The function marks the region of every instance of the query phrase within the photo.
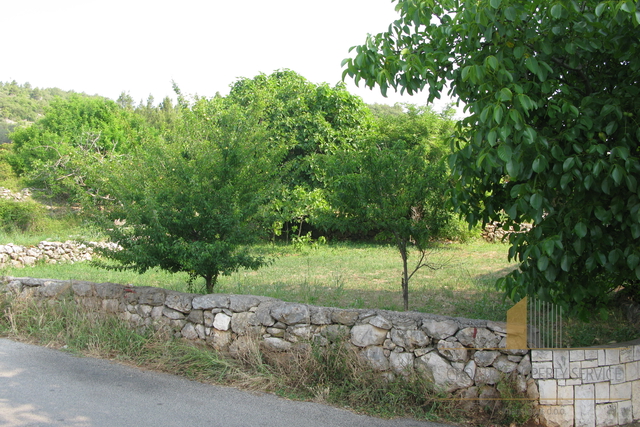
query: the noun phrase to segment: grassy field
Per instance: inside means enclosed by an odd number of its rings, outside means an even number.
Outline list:
[[[221,276],[215,290],[221,293],[248,294],[269,296],[288,301],[346,308],[376,308],[392,310],[403,310],[400,284],[401,260],[396,248],[386,245],[364,244],[328,244],[315,247],[296,247],[289,245],[263,245],[255,249],[274,259],[271,265],[256,271],[243,270],[229,276]],[[430,255],[431,262],[437,269],[422,268],[410,281],[410,310],[444,315],[495,320],[506,320],[506,311],[512,304],[509,300],[502,302],[502,295],[494,289],[495,279],[515,267],[506,261],[506,246],[477,241],[472,243],[443,245]],[[188,292],[188,277],[185,273],[172,275],[156,270],[140,275],[130,272],[115,272],[93,267],[87,263],[62,265],[39,265],[28,270],[9,268],[0,271],[2,275],[40,277],[70,280],[81,280],[155,286]],[[196,282],[194,291],[202,291],[202,283]]]
[[[401,261],[397,250],[390,245],[338,243],[314,246],[299,246],[267,243],[254,249],[273,259],[272,264],[257,271],[242,270],[229,276],[221,276],[214,290],[219,293],[262,295],[293,302],[344,308],[374,308],[402,311],[402,301],[400,281]],[[410,282],[409,298],[410,310],[449,316],[505,321],[507,311],[514,303],[505,298],[494,288],[495,280],[517,267],[506,260],[507,246],[503,244],[492,244],[478,240],[463,244],[444,244],[429,255],[433,265],[438,266],[435,270],[424,268],[417,272]],[[97,268],[88,263],[54,265],[41,264],[25,269],[5,268],[0,270],[0,275],[37,277],[65,280],[80,280],[160,287],[185,292],[203,292],[203,282],[197,281],[190,287],[188,274],[171,274],[158,270],[149,271],[142,275],[132,272],[119,272]],[[609,311],[609,317],[586,323],[570,317],[564,319],[564,345],[576,347],[626,341],[640,337],[639,327],[628,322],[621,307],[613,306]],[[29,239],[25,238],[19,243],[30,244]]]

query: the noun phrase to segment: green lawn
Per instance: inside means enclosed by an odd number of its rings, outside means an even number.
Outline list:
[[[402,310],[402,300],[400,284],[401,260],[398,251],[392,246],[371,244],[327,244],[314,248],[308,247],[296,248],[290,245],[261,245],[255,249],[275,259],[272,264],[257,271],[242,270],[230,276],[221,276],[216,287],[216,292],[270,296],[288,301],[325,306]],[[515,267],[506,261],[506,246],[478,241],[466,244],[447,244],[432,253],[430,258],[438,270],[423,268],[410,281],[410,309],[444,315],[495,320],[505,320],[510,301],[502,302],[502,297],[494,288],[495,279]],[[5,275],[120,283],[155,286],[184,291],[188,291],[187,274],[169,274],[156,270],[140,275],[135,273],[109,271],[92,267],[87,262],[63,265],[39,265],[26,270],[9,268],[1,272]],[[200,290],[201,282],[196,282],[195,287]]]

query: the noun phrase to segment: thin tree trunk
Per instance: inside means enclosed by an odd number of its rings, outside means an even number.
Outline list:
[[[213,293],[214,288],[217,281],[218,274],[208,274],[204,276],[206,293],[209,294]]]
[[[406,241],[402,240],[398,242],[398,248],[400,252],[402,259],[403,264],[402,283],[402,290],[404,309],[406,311],[408,311],[409,304],[408,285],[409,278],[408,273],[408,265],[407,246]]]

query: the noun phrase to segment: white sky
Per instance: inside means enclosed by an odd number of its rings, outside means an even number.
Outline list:
[[[382,32],[398,17],[390,0],[241,0],[237,1],[207,0],[10,0],[3,3],[0,36],[3,45],[0,63],[0,81],[28,82],[35,87],[52,87],[100,95],[116,99],[122,91],[129,92],[137,104],[152,94],[157,104],[165,95],[173,96],[171,81],[175,81],[184,93],[212,97],[217,91],[227,95],[229,86],[239,77],[253,77],[261,72],[268,74],[278,69],[287,68],[297,72],[312,82],[335,84],[342,78],[341,60],[350,56],[348,48],[364,42],[366,34]],[[378,89],[357,88],[347,77],[348,89],[370,103],[408,102],[418,104],[426,103],[426,94],[382,97]]]

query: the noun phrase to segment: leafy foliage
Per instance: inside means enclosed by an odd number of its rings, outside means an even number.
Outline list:
[[[29,180],[31,185],[46,190],[50,195],[58,197],[69,197],[81,199],[88,195],[98,198],[106,196],[95,185],[96,180],[95,173],[97,166],[113,157],[129,152],[135,147],[141,146],[155,138],[155,132],[131,112],[120,108],[115,102],[102,98],[88,98],[73,94],[69,99],[58,98],[51,103],[43,117],[31,126],[20,128],[10,135],[14,143],[13,155],[8,159],[16,172]]]
[[[148,145],[131,156],[123,156],[107,170],[104,185],[116,202],[108,210],[108,218],[119,224],[106,232],[124,248],[120,251],[102,251],[107,257],[118,262],[116,269],[130,269],[142,273],[151,268],[158,267],[171,272],[187,272],[193,277],[204,277],[206,292],[212,292],[219,274],[231,274],[241,268],[256,269],[267,262],[263,257],[250,253],[245,244],[252,243],[260,232],[258,217],[266,198],[277,183],[276,166],[283,156],[277,146],[264,147],[265,127],[259,123],[252,109],[243,109],[220,98],[210,100],[200,99],[192,106],[183,105],[176,141],[171,144]]]
[[[402,284],[404,308],[408,310],[408,282],[415,272],[422,267],[434,267],[426,258],[432,239],[439,237],[452,216],[452,211],[446,207],[444,195],[448,184],[448,174],[444,159],[445,149],[440,133],[441,128],[445,121],[428,109],[418,116],[415,110],[409,114],[397,116],[388,116],[386,121],[381,121],[381,132],[362,142],[355,148],[344,147],[324,156],[316,156],[318,172],[324,185],[328,208],[314,221],[326,228],[363,234],[374,232],[381,238],[391,240],[399,251],[403,262]],[[414,270],[409,271],[408,260],[411,246],[417,248],[420,254]],[[415,133],[415,126],[410,125],[411,121],[429,126],[429,130]]]
[[[640,80],[639,27],[640,12],[633,1],[584,1],[446,0],[423,2],[399,0],[396,8],[402,16],[390,26],[388,32],[369,37],[364,45],[355,47],[355,57],[344,60],[346,74],[370,86],[379,85],[384,93],[389,86],[413,93],[428,87],[430,101],[439,97],[446,83],[451,81],[451,94],[465,102],[469,115],[459,125],[450,164],[458,179],[453,201],[470,223],[504,219],[507,226],[530,221],[534,226],[530,233],[511,235],[509,257],[521,261],[521,267],[500,283],[514,301],[527,294],[564,304],[588,315],[588,307],[605,300],[608,293],[620,286],[633,286],[640,278],[640,200],[638,190],[640,133],[637,119],[640,108]]]

